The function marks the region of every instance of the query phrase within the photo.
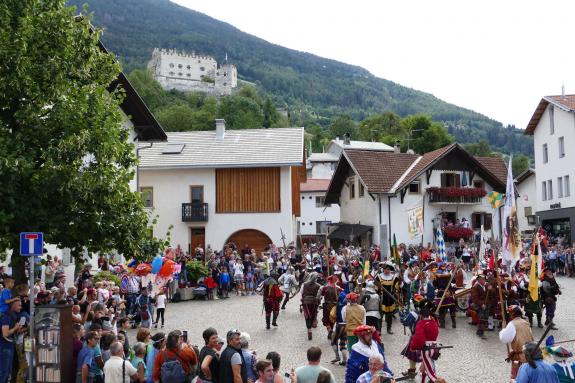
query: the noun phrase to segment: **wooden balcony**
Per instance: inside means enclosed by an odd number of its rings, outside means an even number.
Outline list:
[[[182,222],[208,222],[208,203],[182,203]]]
[[[486,195],[486,191],[482,188],[460,187],[431,187],[426,189],[429,196],[429,203],[440,204],[481,204],[482,198]]]

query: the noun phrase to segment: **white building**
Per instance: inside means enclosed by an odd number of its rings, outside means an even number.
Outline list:
[[[535,215],[537,200],[537,193],[535,171],[532,169],[528,169],[516,177],[515,183],[518,196],[516,200],[518,222],[521,233],[524,238],[530,237],[537,226],[537,216]]]
[[[492,229],[495,237],[500,237],[501,208],[493,209],[484,194],[494,190],[504,193],[507,172],[505,164],[500,158],[474,157],[469,154],[458,144],[453,144],[422,155],[384,151],[376,151],[349,149],[344,150],[328,190],[325,202],[339,204],[341,208],[341,224],[327,235],[333,241],[356,240],[365,246],[376,244],[382,247],[384,255],[388,248],[389,240],[395,233],[398,243],[426,245],[434,240],[435,230],[439,224],[446,226],[449,221],[455,226],[465,218],[474,232],[478,232],[482,223],[487,230]]]
[[[246,244],[260,252],[271,243],[282,244],[294,241],[296,237],[296,219],[300,211],[299,186],[306,178],[303,160],[303,128],[226,130],[224,120],[216,120],[216,130],[188,132],[168,133],[168,142],[154,145],[149,148],[140,150],[140,189],[152,214],[160,216],[153,234],[163,236],[171,225],[171,242],[191,250],[209,245],[215,250],[220,250],[227,242],[233,242],[241,249]]]
[[[575,146],[575,95],[561,95],[557,96],[546,96],[541,99],[525,131],[526,135],[532,135],[534,140],[535,173],[537,197],[536,213],[543,228],[553,236],[561,235],[567,237],[567,243],[572,243],[575,233],[575,195],[571,194],[572,185],[571,181],[575,176],[574,164],[575,158],[575,151],[571,151]]]
[[[340,218],[340,207],[336,204],[325,205],[325,195],[331,179],[312,179],[308,178],[306,182],[300,185],[301,209],[302,215],[297,219],[298,225],[298,232],[302,237],[302,241],[306,242],[318,240],[324,243],[328,225],[339,222]]]
[[[200,55],[194,53],[188,54],[184,52],[155,48],[152,53],[152,57],[148,64],[148,68],[152,73],[153,76],[165,90],[176,89],[182,91],[196,91],[205,92],[217,96],[230,95],[233,88],[237,88],[237,68],[233,65],[226,62],[218,67],[217,61],[213,57]]]

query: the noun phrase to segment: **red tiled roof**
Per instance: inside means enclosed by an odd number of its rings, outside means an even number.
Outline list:
[[[446,146],[424,154],[418,162],[410,171],[402,181],[402,182],[398,187],[398,189],[407,185],[423,171],[431,165],[438,159],[451,150],[456,144],[452,144],[447,146]]]
[[[505,163],[501,157],[484,157],[474,156],[483,166],[485,168],[497,178],[501,183],[506,184],[507,182],[507,167]]]
[[[380,152],[365,150],[346,149],[344,153],[370,193],[389,193],[392,187],[419,156],[414,154],[387,152]]]
[[[533,135],[534,131],[538,124],[543,114],[549,103],[553,103],[559,106],[571,111],[575,110],[575,95],[554,95],[552,96],[546,96],[541,99],[532,116],[525,130],[524,134],[529,135]]]
[[[328,188],[330,183],[330,179],[307,179],[307,182],[303,183],[300,184],[300,192],[306,192],[323,191],[327,191]]]

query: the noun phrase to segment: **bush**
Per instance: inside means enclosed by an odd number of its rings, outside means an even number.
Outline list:
[[[200,278],[209,276],[209,271],[207,267],[203,262],[196,260],[192,260],[186,263],[186,268],[188,275],[188,280],[195,284]]]
[[[120,286],[121,282],[121,278],[117,275],[109,271],[100,271],[100,272],[94,275],[94,282],[105,281],[113,281],[116,286]]]

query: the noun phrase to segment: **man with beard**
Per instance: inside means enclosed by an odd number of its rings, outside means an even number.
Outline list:
[[[545,306],[545,310],[546,318],[545,325],[551,325],[552,330],[557,330],[557,328],[553,322],[553,320],[556,308],[557,296],[561,294],[560,289],[555,279],[553,271],[550,267],[546,267],[543,271],[543,277],[540,289],[541,293],[541,297]]]
[[[303,284],[302,289],[302,298],[301,298],[308,336],[308,340],[312,340],[312,327],[317,326],[317,315],[318,307],[317,294],[321,286],[317,282],[317,276],[318,276],[316,272],[312,272],[309,276],[309,280]]]
[[[384,371],[391,375],[394,375],[385,362],[384,346],[378,341],[380,339],[374,339],[374,334],[377,334],[375,330],[372,326],[362,325],[354,329],[354,335],[358,337],[359,341],[353,345],[348,361],[345,378],[345,383],[356,383],[358,377],[369,370],[369,358],[375,354],[379,354],[383,357],[384,364],[383,372]]]
[[[523,349],[526,361],[526,363],[522,364],[517,375],[516,383],[560,383],[557,373],[553,366],[544,361],[541,349],[538,346],[537,342],[527,342]]]
[[[270,329],[270,320],[273,312],[273,318],[272,325],[278,327],[277,320],[279,313],[280,306],[280,302],[283,296],[282,292],[280,291],[278,283],[276,279],[277,275],[274,271],[272,275],[265,279],[263,283],[263,302],[266,315],[266,329]]]

